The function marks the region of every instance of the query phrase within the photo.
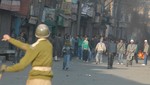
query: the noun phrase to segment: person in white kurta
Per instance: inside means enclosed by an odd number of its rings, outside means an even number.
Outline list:
[[[130,44],[128,44],[126,53],[127,57],[126,59],[127,61],[126,66],[130,65],[128,64],[132,65],[132,61],[135,54],[135,53],[137,46],[138,45],[134,44],[134,40],[130,40]]]

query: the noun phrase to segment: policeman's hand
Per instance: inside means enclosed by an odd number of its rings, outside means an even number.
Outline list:
[[[8,65],[3,64],[0,69],[0,72],[4,72],[6,70],[7,66]]]
[[[3,35],[3,37],[2,41],[6,41],[10,39],[10,36],[8,34],[4,34],[6,35]]]

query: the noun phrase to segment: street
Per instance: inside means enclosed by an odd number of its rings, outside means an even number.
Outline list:
[[[126,67],[125,65],[118,65],[116,59],[115,60],[113,69],[107,69],[107,58],[104,58],[104,63],[98,65],[93,62],[83,63],[82,61],[75,58],[74,57],[70,63],[70,67],[68,71],[66,71],[62,70],[62,58],[60,61],[54,62],[53,67],[54,77],[52,83],[52,85],[150,85],[150,65],[148,60],[148,66],[143,66],[140,64],[135,64],[135,61],[133,61],[133,66]],[[0,85],[25,85],[25,84],[27,77],[28,72],[31,67],[29,66],[28,68],[21,72],[13,73],[4,73],[2,80],[0,80]],[[143,61],[144,60],[139,60],[139,63],[142,63]],[[11,62],[7,62],[7,64],[11,64]]]
[[[30,65],[22,71],[12,73],[8,72],[4,72],[2,78],[0,81],[0,85],[25,85],[27,80],[29,71],[33,69],[30,75],[34,78],[47,78],[48,75],[52,76],[51,69],[47,66],[52,66],[52,70],[55,76],[52,79],[52,85],[150,85],[150,18],[150,0],[0,0],[0,36],[2,41],[0,43],[0,67],[3,63],[10,66],[19,61],[22,57],[26,57],[21,60],[19,65],[14,66],[14,68],[6,69],[6,67],[0,68],[1,72],[4,70],[7,71],[11,71],[21,69],[28,64],[32,62],[33,68]],[[69,69],[68,69],[67,65],[63,67],[63,58],[59,58],[64,55],[64,61],[69,61],[69,56],[76,56],[71,59]],[[134,58],[132,66],[126,64],[126,60],[130,61]],[[112,63],[114,54],[119,57],[117,62],[117,57],[115,57],[112,69]],[[103,55],[103,59],[102,64],[98,58],[102,58]],[[87,60],[92,57],[97,57],[90,60],[92,61]],[[55,58],[52,64],[52,57]],[[124,62],[121,61],[124,56]],[[61,60],[56,61],[57,58]],[[116,64],[119,62],[121,65]],[[139,57],[139,63],[137,57]],[[108,63],[108,69],[106,68]]]

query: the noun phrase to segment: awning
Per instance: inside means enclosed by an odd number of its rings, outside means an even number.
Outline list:
[[[20,0],[1,0],[0,9],[2,9],[12,11],[19,11],[20,9]]]

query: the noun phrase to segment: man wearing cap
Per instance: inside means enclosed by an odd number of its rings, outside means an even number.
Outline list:
[[[129,64],[130,65],[132,66],[132,61],[135,54],[135,53],[137,46],[138,45],[134,44],[134,40],[132,38],[130,41],[130,44],[128,44],[126,53],[127,57],[126,60],[127,60],[126,64],[127,68]]]
[[[147,65],[147,59],[148,55],[149,45],[147,40],[144,40],[144,47],[143,51],[144,55],[144,63],[142,64],[143,66]]]
[[[26,85],[51,85],[51,80],[53,76],[52,69],[51,70],[52,64],[52,51],[53,47],[51,43],[47,38],[49,37],[50,33],[49,29],[46,24],[41,24],[37,26],[36,30],[35,35],[38,39],[37,40],[34,44],[30,45],[17,40],[13,38],[8,35],[7,34],[3,35],[3,39],[1,40],[7,41],[12,44],[16,46],[21,49],[22,49],[26,52],[24,56],[19,62],[20,63],[15,64],[11,66],[2,65],[1,69],[0,67],[0,72],[16,72],[20,71],[24,69],[30,64],[31,64],[32,68],[30,72],[27,80]]]

